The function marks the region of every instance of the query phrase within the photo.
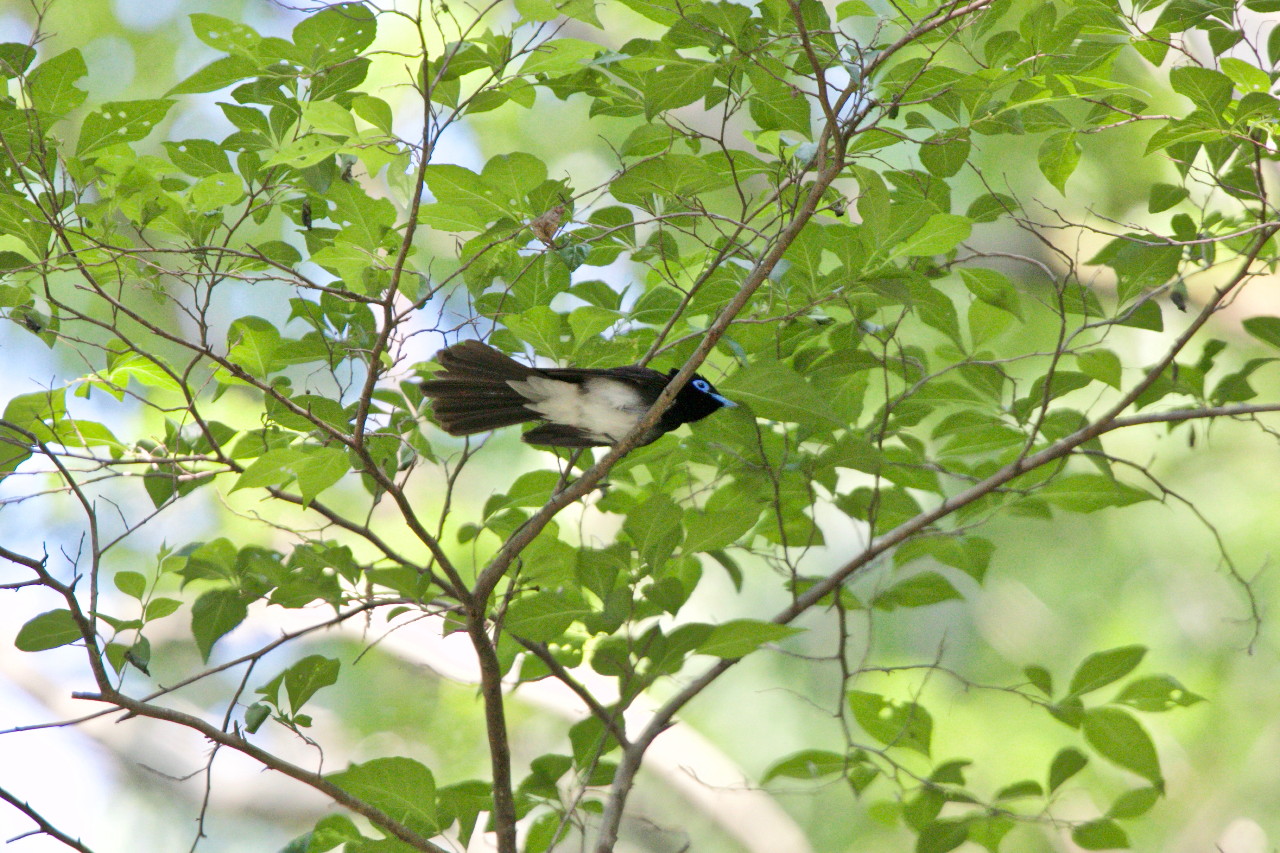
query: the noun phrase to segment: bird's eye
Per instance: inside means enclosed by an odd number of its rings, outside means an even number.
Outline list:
[[[701,392],[709,393],[711,389],[710,383],[703,379],[699,378],[693,380],[692,385],[695,389]]]

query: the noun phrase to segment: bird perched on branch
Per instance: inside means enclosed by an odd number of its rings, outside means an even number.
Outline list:
[[[544,422],[522,436],[530,444],[578,448],[611,445],[621,440],[638,423],[678,371],[666,373],[634,365],[603,369],[587,368],[531,368],[476,340],[466,340],[440,351],[436,358],[444,369],[422,384],[423,394],[431,399],[436,421],[451,435],[464,436],[535,420]],[[737,405],[718,393],[708,380],[696,374],[679,392],[659,421],[644,434],[640,444],[647,444],[683,424],[703,419],[721,408]]]

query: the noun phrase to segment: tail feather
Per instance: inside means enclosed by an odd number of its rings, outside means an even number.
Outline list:
[[[452,416],[436,415],[441,424],[452,435],[459,436],[470,435],[527,422],[536,419],[536,415],[523,408],[519,411],[511,410],[504,410],[500,412],[491,411]]]
[[[439,375],[439,379],[474,380],[485,382],[504,382],[508,380],[520,380],[537,371],[477,341],[467,340],[441,351],[436,357],[446,371]]]
[[[436,420],[445,431],[454,436],[469,435],[538,419],[538,414],[525,407],[528,400],[516,392],[508,383],[523,380],[537,371],[516,361],[477,341],[468,340],[438,352],[437,360],[446,369],[421,384],[424,395],[432,399],[432,407]]]

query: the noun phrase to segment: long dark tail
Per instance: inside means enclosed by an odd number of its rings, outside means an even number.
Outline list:
[[[454,436],[469,435],[538,419],[538,415],[523,405],[529,401],[510,387],[508,381],[518,381],[538,372],[475,340],[466,340],[440,351],[436,359],[446,369],[421,384],[424,395],[432,399],[432,407],[436,420],[445,431]]]

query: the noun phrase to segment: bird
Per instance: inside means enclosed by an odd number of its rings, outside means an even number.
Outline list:
[[[449,435],[464,436],[531,421],[543,422],[522,435],[525,443],[554,447],[581,448],[614,445],[627,435],[642,418],[678,371],[674,369],[666,374],[637,364],[610,368],[538,368],[527,366],[476,340],[465,340],[439,351],[435,358],[444,369],[421,384],[423,395],[429,398],[436,421]],[[648,444],[684,424],[700,420],[723,408],[737,406],[700,375],[693,375],[655,425],[643,434],[640,445]]]

